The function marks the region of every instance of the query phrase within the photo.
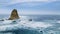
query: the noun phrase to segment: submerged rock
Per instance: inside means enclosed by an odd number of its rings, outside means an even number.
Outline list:
[[[29,21],[32,21],[32,19],[29,19]]]
[[[0,21],[4,21],[4,19],[0,20]]]
[[[20,19],[19,18],[19,17],[16,9],[14,9],[11,14],[10,18],[8,20]]]

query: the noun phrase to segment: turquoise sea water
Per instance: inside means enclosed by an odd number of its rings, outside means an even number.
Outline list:
[[[10,20],[5,20],[6,19],[10,18],[9,17],[9,15],[0,15],[0,20],[3,20],[5,21],[0,21],[0,34],[60,34],[60,15],[24,15],[20,16],[20,19],[18,20],[12,20],[14,21]]]

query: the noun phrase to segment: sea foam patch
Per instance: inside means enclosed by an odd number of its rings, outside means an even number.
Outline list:
[[[41,27],[46,28],[53,25],[49,24],[46,24],[42,22],[35,22],[31,21],[33,22],[27,21],[21,21],[15,24],[11,24],[7,25],[10,21],[5,21],[6,25],[4,25],[0,26],[0,31],[12,30],[13,28],[13,30],[21,28],[19,29],[23,28],[24,29],[30,29],[28,28],[32,29],[36,29],[40,28],[41,30]],[[12,22],[12,21],[11,20],[11,22]],[[3,24],[4,24],[4,23],[3,22]]]
[[[36,29],[41,28],[46,28],[52,26],[51,24],[47,24],[43,22],[37,22],[31,21],[33,22],[27,21],[22,21],[21,20],[20,25],[22,25],[27,28],[32,28]]]

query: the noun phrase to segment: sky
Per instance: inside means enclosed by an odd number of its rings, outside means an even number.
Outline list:
[[[10,14],[13,9],[17,9],[18,13],[22,15],[22,14],[25,15],[25,14],[28,15],[46,15],[44,14],[49,15],[60,15],[60,0],[0,0],[0,14]]]

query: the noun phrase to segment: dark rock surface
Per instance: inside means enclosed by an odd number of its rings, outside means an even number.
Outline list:
[[[19,18],[19,17],[16,9],[13,9],[13,10],[9,19],[8,20],[20,19]]]

